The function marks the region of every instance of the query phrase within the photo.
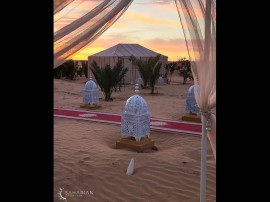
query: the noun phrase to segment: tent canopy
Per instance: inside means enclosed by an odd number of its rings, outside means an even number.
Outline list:
[[[96,61],[98,65],[102,68],[107,64],[109,64],[112,68],[120,58],[121,59],[122,59],[124,63],[124,67],[128,67],[128,72],[126,76],[125,77],[125,83],[135,83],[135,82],[140,76],[138,69],[138,67],[132,62],[131,57],[132,56],[142,60],[146,60],[150,58],[150,57],[154,57],[160,54],[160,58],[159,62],[161,62],[162,63],[161,74],[165,74],[165,66],[168,61],[168,57],[159,53],[153,51],[142,46],[138,44],[118,44],[114,46],[102,51],[92,55],[88,57],[88,61],[89,75],[90,73],[90,68],[93,61]]]
[[[118,44],[105,50],[100,52],[93,55],[91,56],[124,56],[128,57],[132,56],[137,57],[154,57],[160,54],[144,47],[138,44]],[[167,57],[166,55],[165,57]]]

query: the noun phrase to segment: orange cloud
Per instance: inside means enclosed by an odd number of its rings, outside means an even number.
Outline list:
[[[72,59],[77,60],[88,60],[88,56],[92,55],[96,53],[106,49],[104,46],[95,46],[91,47],[88,47],[83,49],[72,56]]]
[[[144,42],[144,46],[149,48],[164,55],[168,56],[168,58],[170,61],[174,61],[180,59],[178,58],[184,57],[188,58],[188,54],[185,41],[184,39],[165,39],[155,38],[157,39],[149,40],[148,40]]]
[[[188,58],[187,48],[184,39],[176,39],[181,37],[182,30],[180,20],[178,16],[177,9],[173,0],[150,0],[148,1],[143,1],[147,4],[156,4],[155,6],[147,5],[143,6],[144,2],[134,1],[133,4],[141,4],[137,6],[144,8],[143,11],[137,8],[133,10],[127,10],[119,20],[96,40],[89,45],[72,55],[72,59],[83,60],[87,60],[89,56],[106,49],[119,43],[137,43],[154,51],[168,56],[170,61],[178,60],[182,57]],[[93,8],[100,2],[98,0],[93,4],[82,3],[75,9],[58,22],[58,26],[63,26],[71,21],[76,17],[80,16]],[[156,15],[156,12],[162,12],[164,17]],[[149,8],[149,12],[145,11],[148,6]],[[185,23],[184,21],[184,26],[190,26]],[[196,13],[200,11],[197,8]],[[154,13],[154,17],[150,15]],[[167,13],[172,15],[165,15]]]
[[[180,23],[179,25],[180,22],[174,21],[164,20],[152,17],[150,17],[140,14],[142,13],[134,12],[127,12],[126,18],[127,17],[133,19],[137,21],[140,21],[144,23],[155,24],[161,24],[168,25],[176,27],[179,27]]]

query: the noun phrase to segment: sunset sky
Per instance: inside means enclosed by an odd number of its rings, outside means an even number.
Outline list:
[[[71,59],[78,60],[87,60],[88,56],[89,56],[113,46],[119,43],[134,43],[139,44],[149,49],[167,56],[169,61],[177,60],[184,57],[188,58],[184,37],[176,6],[174,0],[134,0],[124,14],[107,30],[97,39],[93,42],[73,55]],[[74,6],[79,4],[75,1],[63,10],[59,15],[55,17],[55,20],[61,18],[61,24],[59,19],[57,22],[63,26],[68,23],[71,18],[75,15],[79,15],[84,10],[88,10],[90,5],[88,1],[81,2],[75,11]]]

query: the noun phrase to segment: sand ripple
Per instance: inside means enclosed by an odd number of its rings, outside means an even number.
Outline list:
[[[115,142],[120,136],[120,127],[115,125],[110,125],[99,123],[61,118],[55,118],[54,139],[54,181],[55,201],[59,200],[58,193],[60,187],[67,191],[76,191],[89,190],[93,191],[93,195],[71,196],[67,197],[67,202],[87,201],[112,202],[199,202],[200,162],[200,138],[197,136],[170,134],[159,132],[151,132],[151,137],[160,151],[147,150],[143,153],[138,153],[131,150],[119,149],[115,149]],[[208,151],[207,178],[207,202],[211,202],[216,201],[215,193],[216,169],[215,162],[212,153]],[[131,158],[135,159],[135,173],[131,176],[124,175]]]

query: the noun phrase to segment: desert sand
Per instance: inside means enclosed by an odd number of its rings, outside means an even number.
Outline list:
[[[60,201],[60,194],[65,197],[67,202],[86,202],[90,201],[109,202],[198,202],[200,193],[200,136],[194,135],[175,134],[153,131],[150,135],[158,148],[158,152],[150,149],[140,153],[127,149],[115,149],[115,143],[120,137],[120,126],[111,124],[55,117],[54,122],[54,201]],[[150,96],[150,89],[141,89],[139,93],[146,101],[151,111],[151,117],[174,120],[180,120],[185,113],[185,100],[188,89],[194,82],[190,81],[185,85],[181,84],[182,78],[175,74],[170,85],[158,86],[155,91],[159,93]],[[74,81],[59,79],[54,79],[54,108],[83,109],[79,107],[82,103],[82,92],[87,78],[79,77]],[[123,108],[127,99],[134,94],[134,85],[127,85],[122,88],[121,92],[117,91],[112,94],[113,101],[105,103],[103,93],[100,94],[100,104],[102,108],[91,111],[105,112],[121,114]],[[207,170],[207,202],[216,202],[216,163],[208,141]],[[135,162],[135,170],[133,175],[127,176],[125,172],[132,157]]]

